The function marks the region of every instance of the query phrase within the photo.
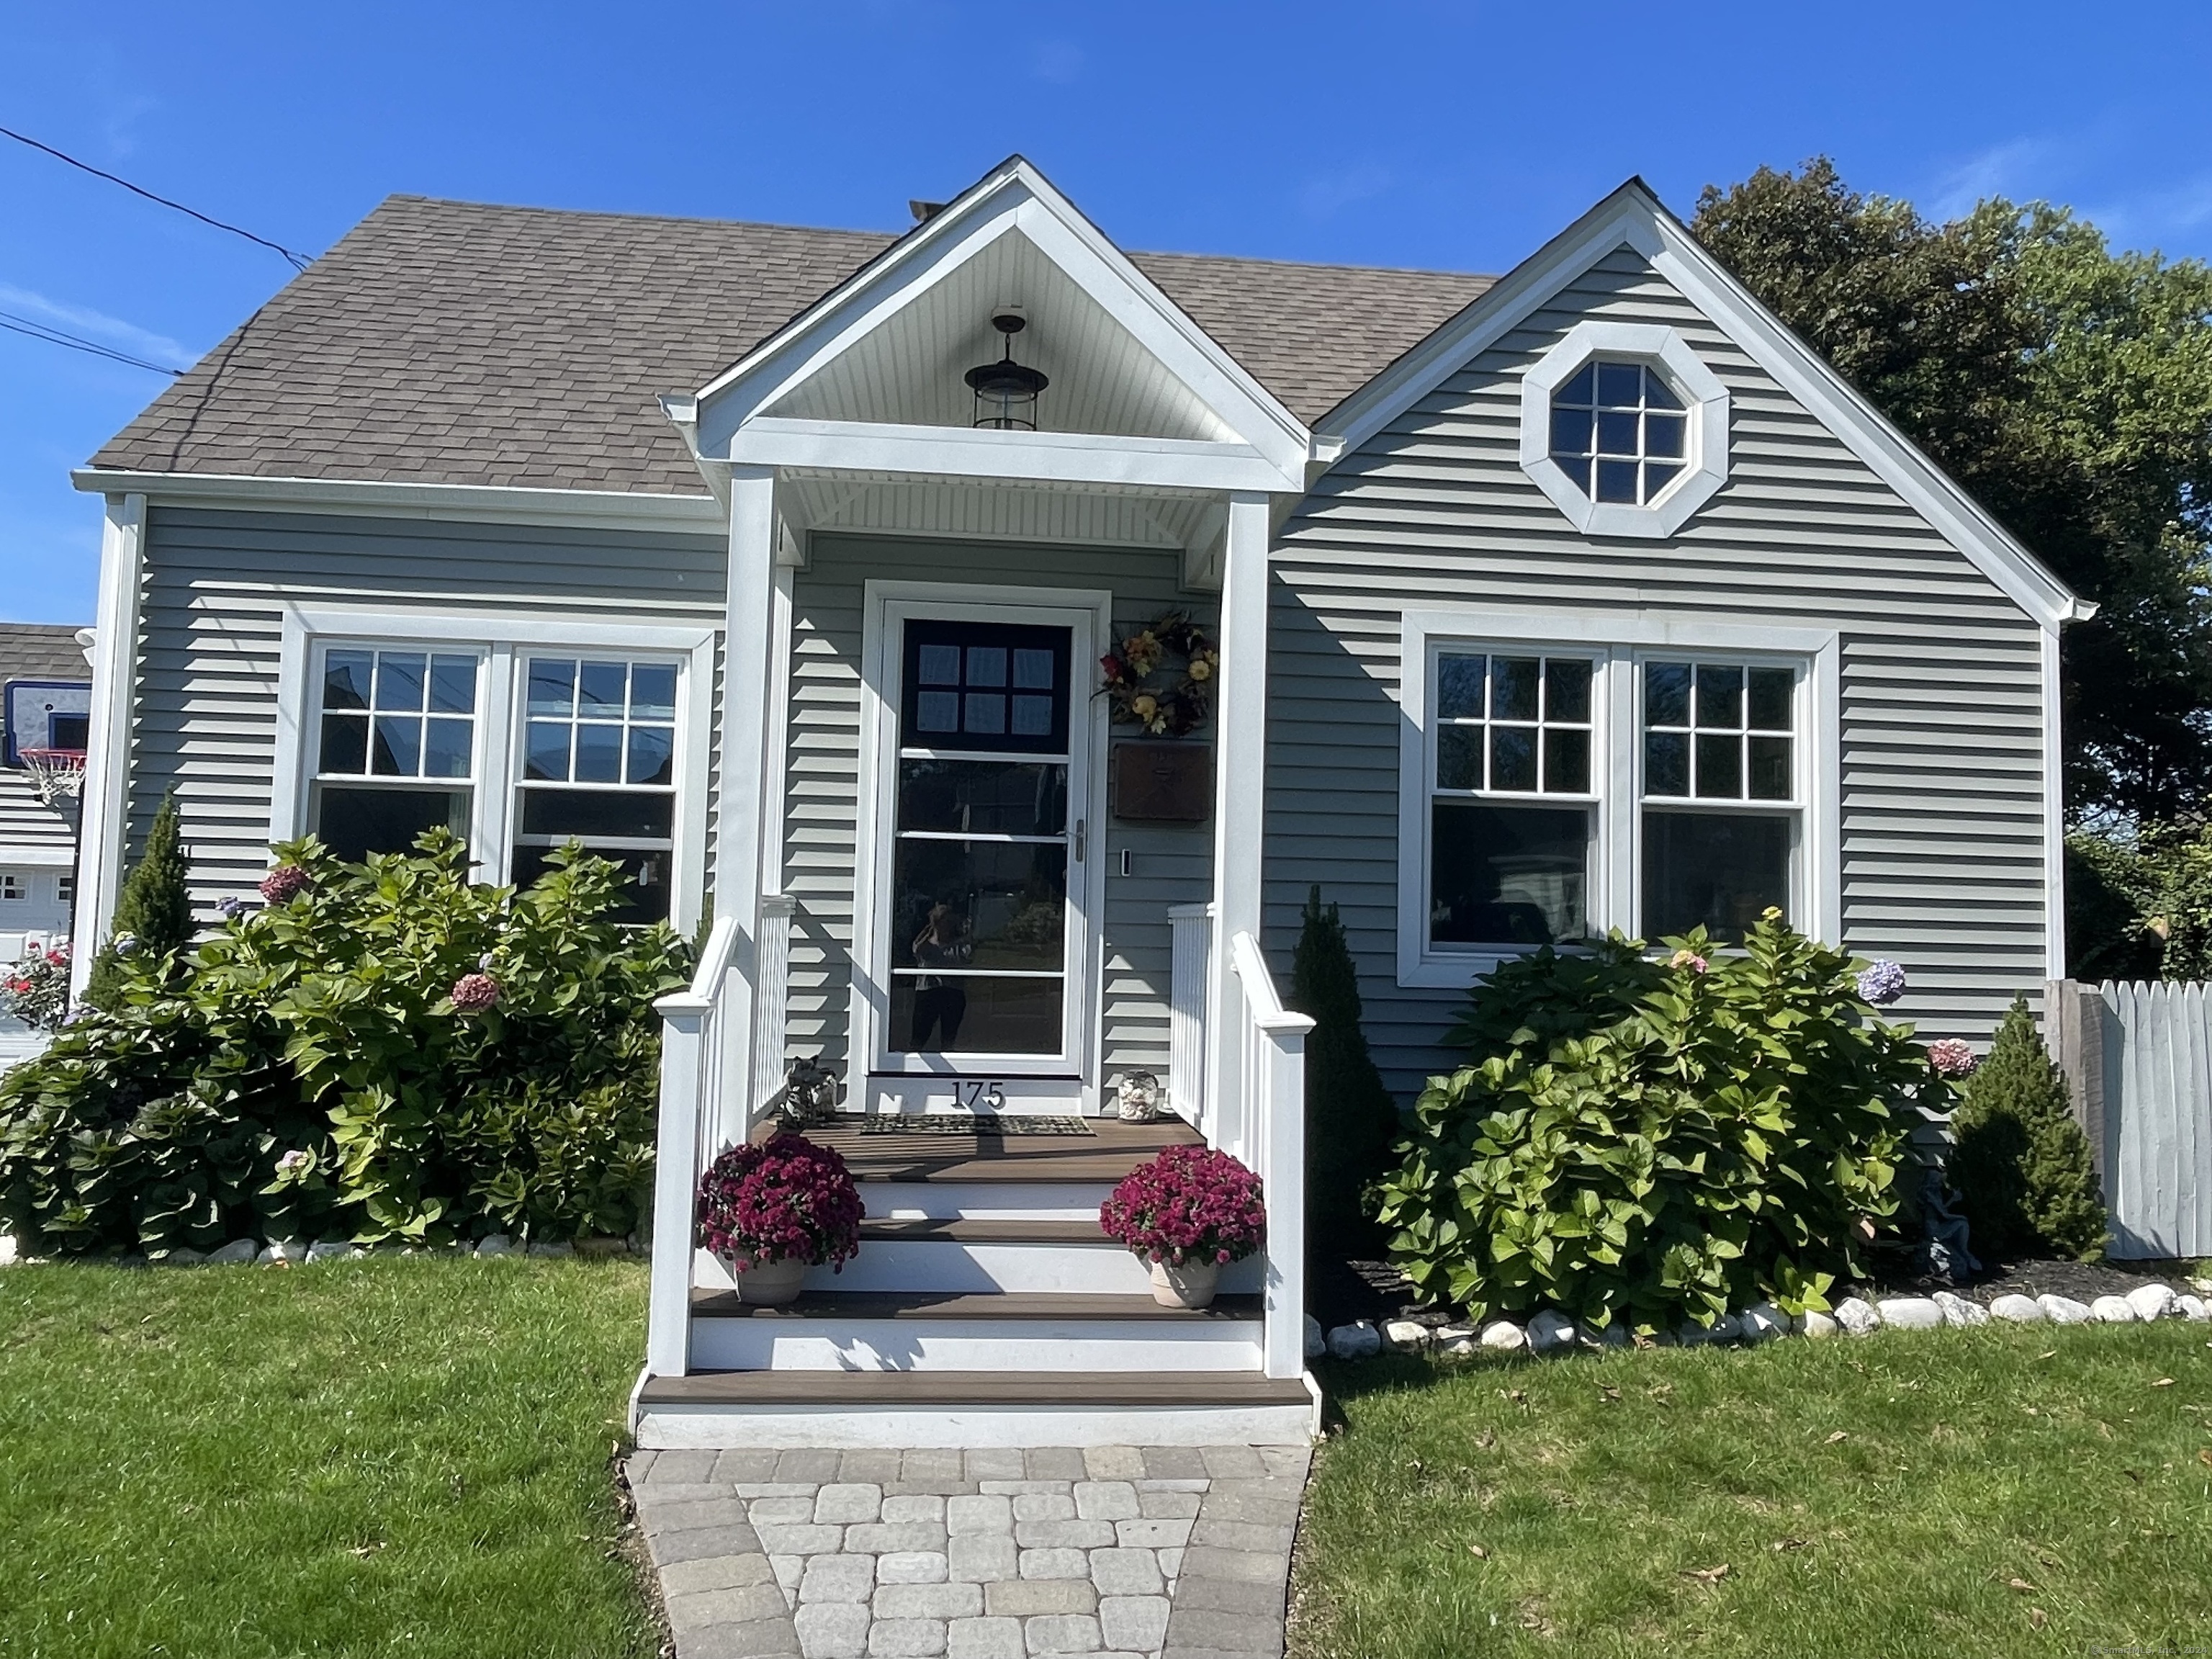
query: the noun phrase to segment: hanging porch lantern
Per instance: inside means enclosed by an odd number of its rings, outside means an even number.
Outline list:
[[[1012,355],[1012,337],[1025,326],[1025,318],[1018,309],[1001,307],[992,317],[993,325],[1006,338],[1002,359],[969,369],[963,378],[974,393],[974,428],[1035,431],[1037,395],[1050,383],[1042,372],[1015,362]]]

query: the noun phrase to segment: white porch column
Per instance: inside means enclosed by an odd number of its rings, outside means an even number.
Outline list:
[[[1206,1095],[1217,1144],[1249,1160],[1251,1126],[1246,1120],[1242,1069],[1245,1022],[1242,990],[1233,970],[1231,943],[1238,933],[1261,933],[1267,672],[1267,669],[1269,498],[1261,493],[1238,493],[1230,495],[1223,562],[1220,634],[1221,673],[1216,727],[1212,977]]]
[[[733,979],[720,1018],[721,1041],[720,1140],[742,1137],[748,1127],[757,1005],[763,890],[763,848],[769,831],[763,823],[775,654],[776,518],[774,470],[743,465],[732,468],[721,719],[721,762],[713,872],[714,915],[732,919],[738,930]]]
[[[126,835],[131,732],[141,607],[146,509],[144,495],[107,495],[96,614],[87,770],[80,799],[76,884],[72,908],[71,996],[81,996],[112,918],[121,884]]]

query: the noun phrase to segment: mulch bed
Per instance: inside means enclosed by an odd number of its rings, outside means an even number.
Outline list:
[[[1999,1296],[2056,1294],[2087,1304],[2103,1295],[2123,1295],[2142,1285],[2161,1281],[2179,1291],[2189,1289],[2188,1265],[2179,1261],[2025,1261],[1985,1267],[1982,1275],[1969,1285],[1900,1274],[1883,1274],[1876,1283],[1840,1287],[1830,1293],[1835,1301],[1850,1293],[1867,1297],[1920,1295],[1944,1288],[1985,1304]],[[1352,1260],[1311,1263],[1307,1289],[1309,1310],[1326,1329],[1361,1320],[1413,1319],[1432,1326],[1461,1322],[1454,1312],[1420,1306],[1407,1279],[1387,1261]]]

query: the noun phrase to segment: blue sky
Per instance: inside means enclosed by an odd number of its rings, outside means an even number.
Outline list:
[[[1502,271],[1626,177],[1639,173],[1685,215],[1702,185],[1828,152],[1854,185],[1954,213],[1990,191],[2073,204],[2127,246],[2212,255],[2212,158],[2203,122],[2212,9],[2201,5],[1856,4],[1840,7],[1376,3],[856,4],[264,6],[0,3],[0,122],[289,246],[316,252],[392,191],[567,207],[897,229],[909,197],[945,198],[1013,149],[1029,155],[1125,247]],[[0,140],[0,308],[166,363],[190,363],[289,276],[282,259]],[[0,331],[0,619],[88,622],[94,600],[99,509],[66,476],[159,389],[159,376]]]

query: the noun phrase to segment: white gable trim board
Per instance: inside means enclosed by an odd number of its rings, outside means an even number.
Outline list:
[[[2041,626],[2050,629],[2094,613],[2022,546],[1719,264],[1639,181],[1632,181],[1601,203],[1424,343],[1316,423],[1316,432],[1354,452],[1520,324],[1574,278],[1621,246],[1634,249],[1952,544]]]

